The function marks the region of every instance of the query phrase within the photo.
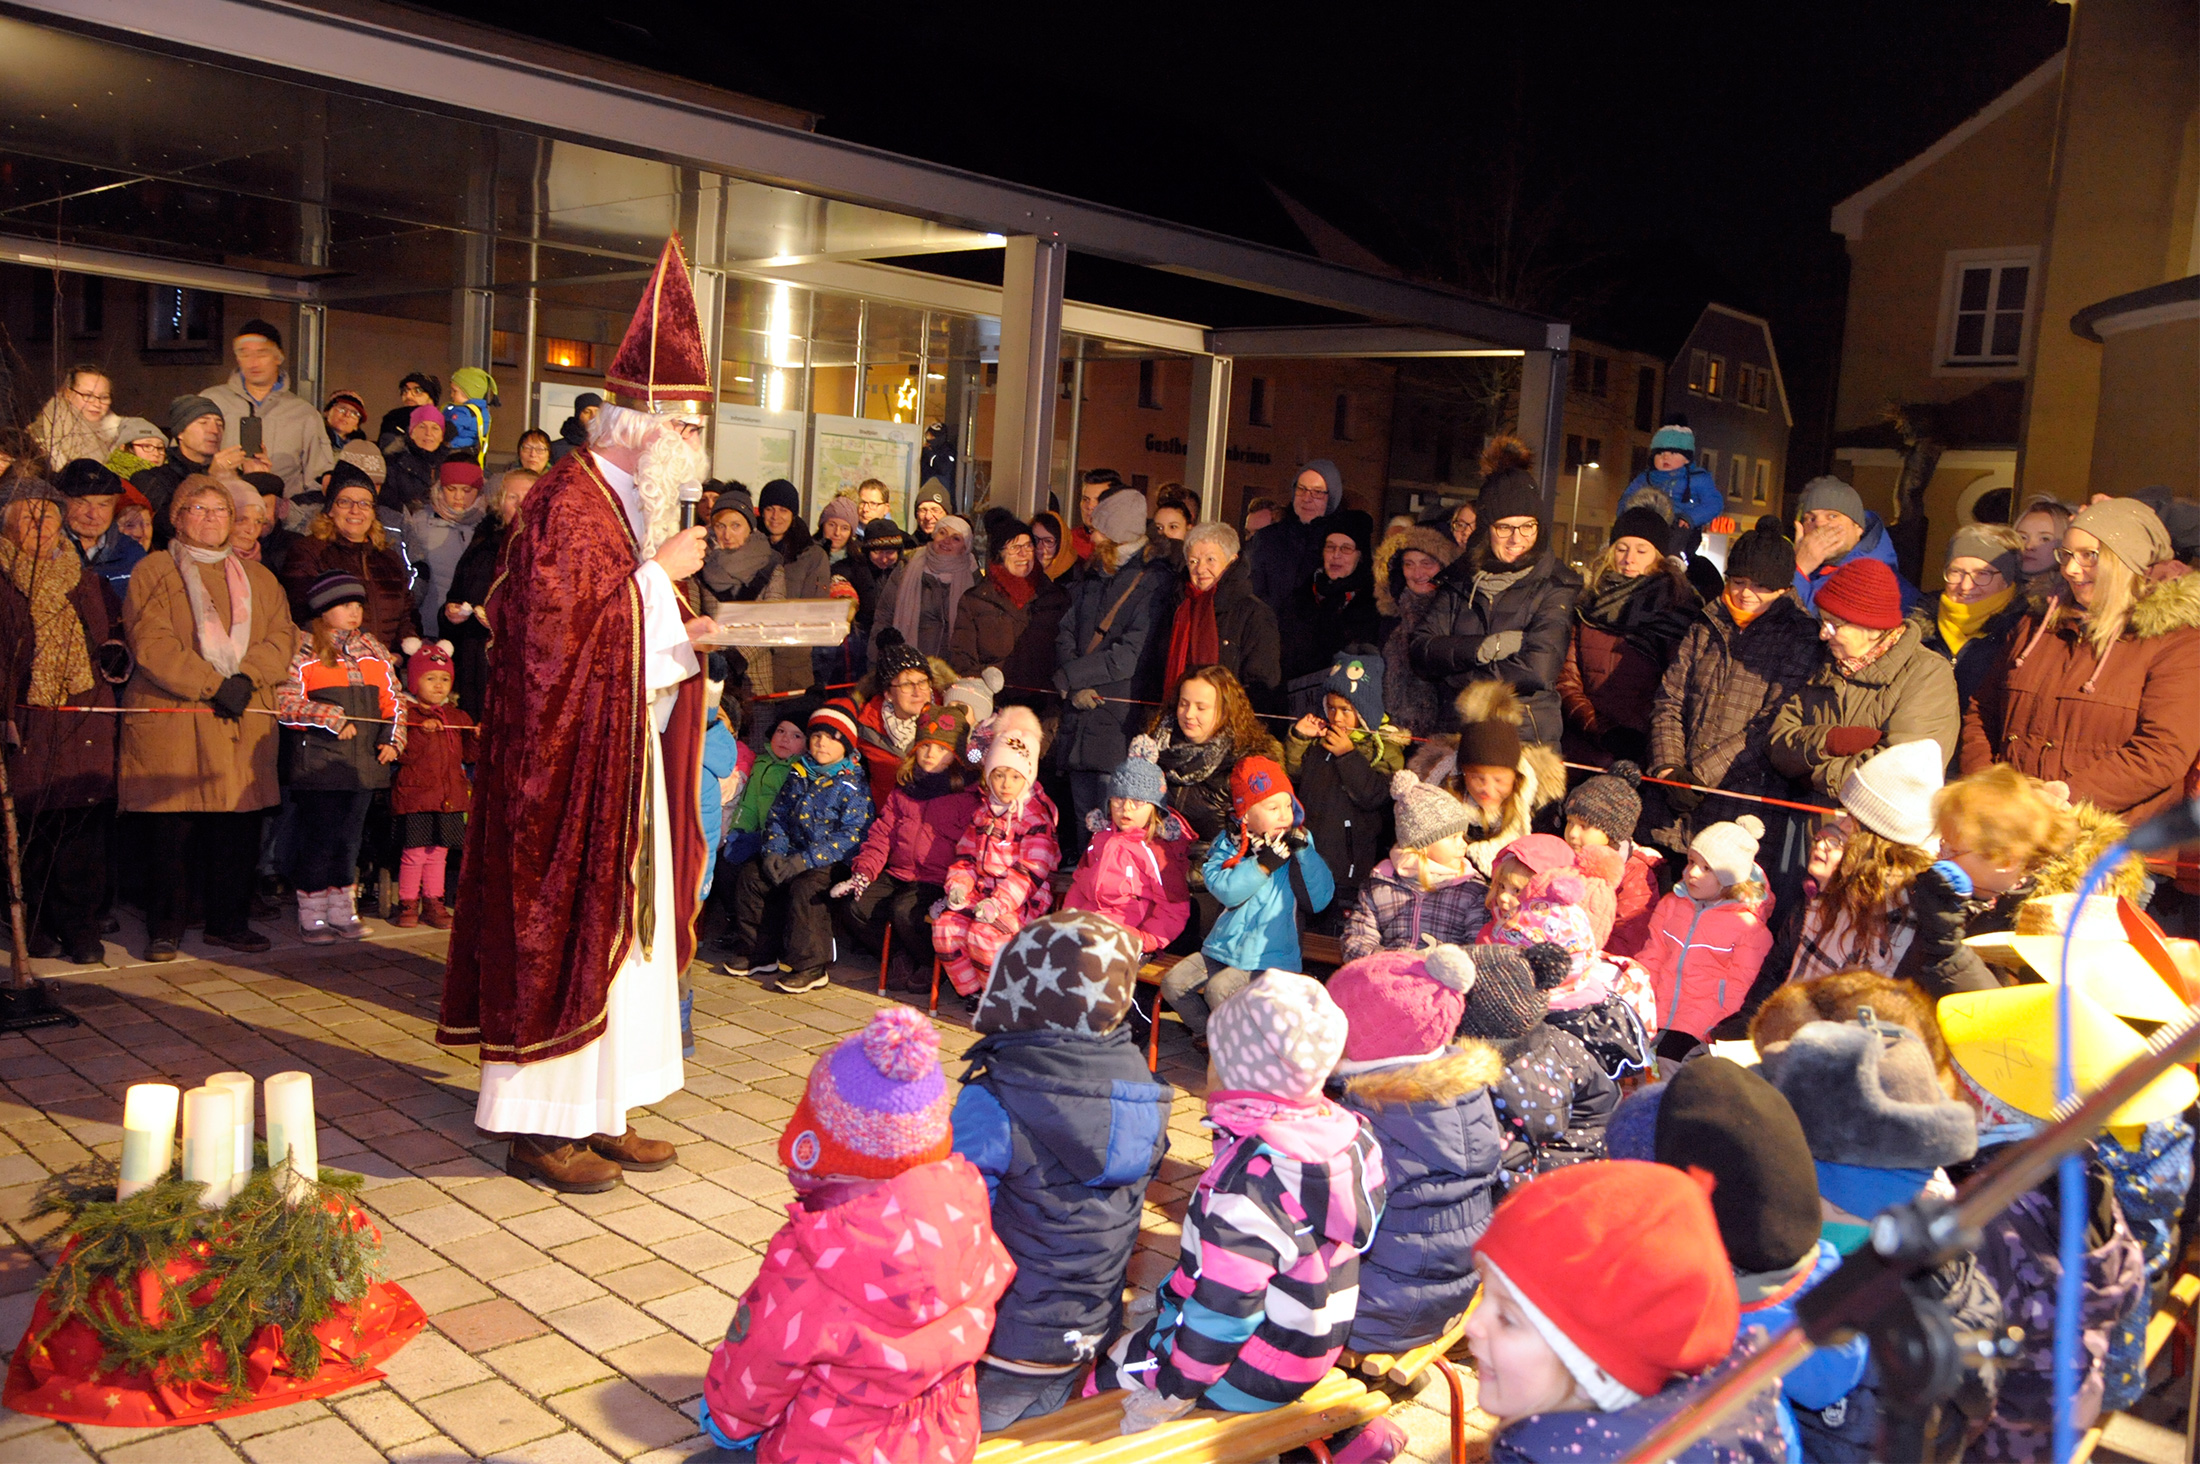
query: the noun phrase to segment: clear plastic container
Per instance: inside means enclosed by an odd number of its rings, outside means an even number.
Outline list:
[[[837,646],[847,638],[856,604],[854,599],[831,597],[818,599],[721,603],[715,614],[720,629],[704,639],[701,644],[755,647]]]

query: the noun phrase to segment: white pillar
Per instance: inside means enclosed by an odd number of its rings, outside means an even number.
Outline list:
[[[1233,361],[1229,356],[1206,355],[1193,357],[1190,399],[1190,415],[1185,484],[1198,498],[1201,521],[1225,520],[1223,499],[1233,370]]]
[[[1021,235],[1009,238],[1005,247],[1000,344],[988,503],[1009,508],[1025,521],[1043,506],[1051,467],[1053,427],[1060,369],[1060,340],[1066,248],[1059,239]]]

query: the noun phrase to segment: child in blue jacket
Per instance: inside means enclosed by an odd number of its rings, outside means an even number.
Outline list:
[[[1694,431],[1686,425],[1666,424],[1654,432],[1650,447],[1650,466],[1631,480],[1620,501],[1623,510],[1646,488],[1662,492],[1671,501],[1674,511],[1702,530],[1726,510],[1724,496],[1710,472],[1696,463],[1697,452]]]
[[[992,1228],[1017,1263],[1016,1277],[998,1304],[991,1342],[976,1374],[982,1426],[987,1432],[1056,1411],[1121,1323],[1124,1275],[1137,1242],[1146,1191],[1166,1152],[1172,1089],[1150,1076],[1125,1021],[1143,952],[1138,933],[1098,913],[1064,910],[1027,923],[1000,952],[973,1015],[981,1040],[966,1051],[969,1066],[953,1114],[954,1148],[983,1174],[992,1197]]]
[[[1224,908],[1199,951],[1178,963],[1162,981],[1162,995],[1196,1037],[1205,1034],[1210,1012],[1260,972],[1271,969],[1296,972],[1302,963],[1299,935],[1302,904],[1306,915],[1319,914],[1333,899],[1335,881],[1304,826],[1304,812],[1281,765],[1265,756],[1248,756],[1237,764],[1230,776],[1234,821],[1214,842],[1202,871],[1206,889]]]
[[[739,870],[734,893],[730,945],[735,954],[724,964],[728,974],[745,975],[765,964],[776,933],[784,953],[777,964],[790,974],[774,983],[784,993],[808,992],[826,986],[833,949],[828,893],[861,842],[873,815],[867,777],[855,751],[858,736],[853,716],[840,703],[830,703],[813,711],[808,721],[807,754],[795,762],[773,803],[763,853]],[[784,912],[778,920],[766,919],[774,909]]]

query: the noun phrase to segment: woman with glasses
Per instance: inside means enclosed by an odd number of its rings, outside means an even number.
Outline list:
[[[281,584],[264,567],[232,552],[233,509],[230,491],[207,476],[195,475],[181,483],[169,507],[175,536],[165,552],[153,553],[134,571],[123,609],[124,632],[136,666],[123,694],[124,707],[201,713],[124,716],[121,730],[118,787],[121,812],[143,814],[135,840],[145,863],[146,960],[176,960],[194,886],[204,913],[206,944],[246,952],[266,951],[270,942],[248,924],[262,812],[278,802],[276,692],[286,679],[298,637]]]
[[[345,573],[358,577],[368,591],[363,628],[384,646],[398,647],[406,637],[422,637],[422,620],[412,594],[413,571],[378,513],[374,486],[364,473],[348,463],[340,463],[331,475],[327,511],[312,520],[304,537],[292,547],[282,573],[295,616],[304,620],[305,597],[313,584],[328,574]]]
[[[1454,561],[1437,580],[1436,597],[1409,644],[1414,669],[1455,696],[1474,681],[1501,680],[1513,685],[1528,714],[1520,730],[1524,741],[1557,744],[1565,726],[1557,687],[1571,635],[1573,616],[1584,580],[1548,546],[1531,451],[1516,438],[1498,438],[1484,454],[1486,477],[1478,503],[1483,538]]]
[[[2026,604],[2018,591],[2025,576],[2025,538],[2017,529],[1995,524],[1970,524],[1958,529],[1950,541],[1928,644],[1953,663],[1959,708],[1976,692],[1986,676],[2002,659],[2007,632],[2022,615]]]
[[[32,425],[32,437],[48,457],[51,470],[58,471],[75,458],[89,458],[103,463],[119,443],[118,439],[123,419],[113,411],[111,381],[97,365],[81,363],[71,367]]]
[[[2200,741],[2200,576],[2170,573],[2172,544],[2158,516],[2138,500],[2123,498],[2097,502],[2072,518],[2057,554],[2061,572],[2050,593],[2033,597],[2007,635],[2003,657],[1985,678],[1964,712],[1959,762],[1966,774],[1998,761],[2066,789],[2073,801],[2086,801],[2135,825],[2183,798]]]

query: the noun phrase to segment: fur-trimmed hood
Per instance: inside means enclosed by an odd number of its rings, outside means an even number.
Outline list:
[[[2156,638],[2181,629],[2200,627],[2200,574],[2181,574],[2171,578],[2143,580],[2129,616],[2127,634],[2141,640]],[[2036,576],[2025,587],[2026,606],[2035,620],[2044,615],[2052,604],[2060,603],[2067,614],[2058,615],[2059,628],[2069,629],[2079,624],[2076,605],[2062,594],[2066,587],[2059,576]]]
[[[1449,535],[1431,527],[1416,525],[1385,537],[1375,550],[1373,558],[1376,603],[1379,611],[1385,618],[1399,614],[1398,594],[1392,587],[1393,573],[1405,549],[1418,549],[1438,561],[1440,569],[1449,567],[1459,555],[1460,549]]]
[[[1559,750],[1549,745],[1529,742],[1523,744],[1515,786],[1503,807],[1501,820],[1495,829],[1483,824],[1469,840],[1469,857],[1479,872],[1487,877],[1498,850],[1531,831],[1534,815],[1566,793],[1566,770]],[[1454,702],[1462,723],[1499,719],[1519,726],[1525,719],[1525,706],[1509,683],[1491,680],[1471,683]],[[1406,767],[1426,782],[1443,786],[1457,771],[1458,736],[1454,733],[1430,737],[1410,758]]]
[[[2028,899],[2075,893],[2092,865],[2128,832],[2125,820],[2082,799],[2071,805],[2077,834],[2069,848],[2047,859],[2033,875],[2025,891]],[[2135,855],[2105,881],[2102,894],[2137,897],[2145,879],[2144,861]]]
[[[1492,1088],[1505,1077],[1504,1060],[1496,1047],[1479,1039],[1463,1038],[1441,1055],[1422,1062],[1357,1074],[1344,1080],[1342,1090],[1361,1103],[1374,1108],[1421,1103],[1451,1103],[1479,1089]]]

